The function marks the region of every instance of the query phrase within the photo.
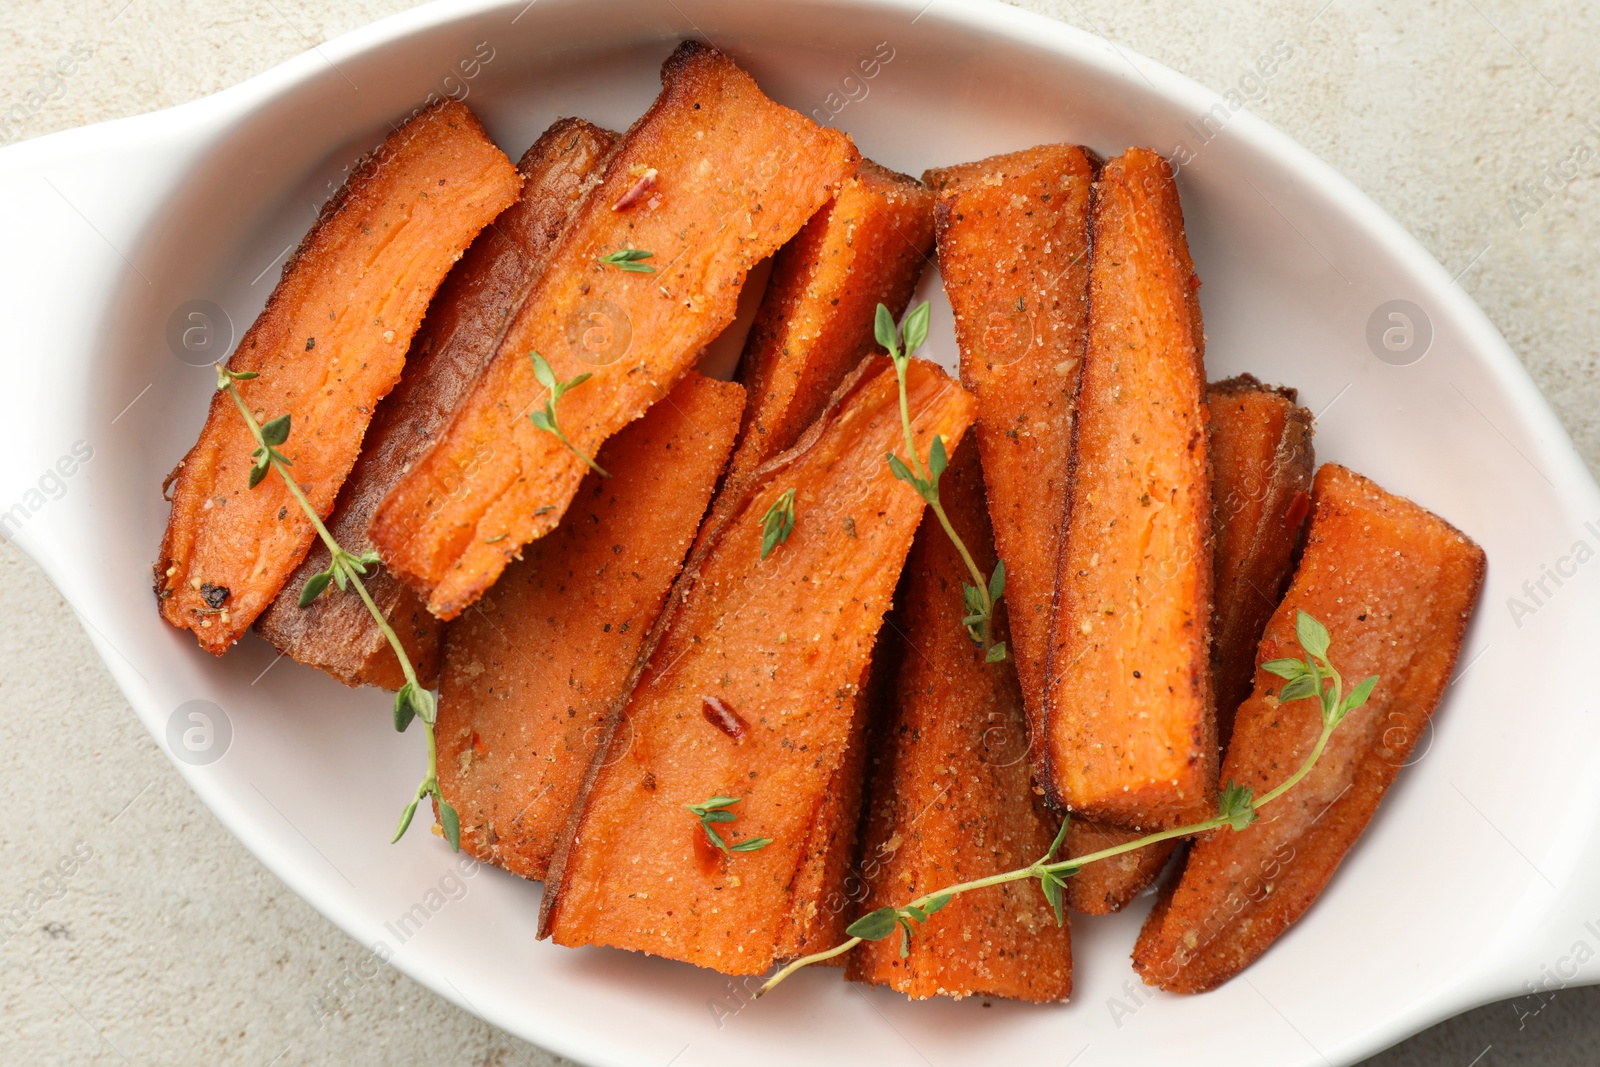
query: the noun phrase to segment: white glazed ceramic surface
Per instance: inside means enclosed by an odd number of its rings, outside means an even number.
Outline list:
[[[7,329],[0,507],[23,506],[17,539],[62,589],[149,730],[166,745],[175,710],[196,699],[221,707],[229,729],[214,762],[177,764],[204,801],[276,874],[351,934],[438,993],[539,1044],[595,1064],[1131,1064],[1348,1063],[1448,1015],[1567,971],[1575,946],[1600,944],[1585,920],[1600,919],[1599,712],[1582,687],[1600,601],[1588,556],[1600,545],[1600,496],[1563,432],[1492,325],[1412,238],[1325,165],[1245,112],[1202,147],[1190,126],[1219,102],[1212,92],[1107,42],[999,4],[911,0],[542,0],[428,6],[339,39],[229,91],[170,111],[59,134],[0,151],[0,307]],[[188,300],[210,300],[228,311],[235,341],[262,305],[287,252],[348,166],[430,92],[462,92],[513,158],[555,117],[573,114],[624,129],[655,96],[659,62],[683,36],[705,36],[741,59],[773,97],[849,130],[865,154],[905,172],[1054,140],[1082,141],[1109,155],[1133,143],[1198,152],[1179,175],[1199,275],[1213,379],[1246,370],[1295,386],[1318,417],[1318,458],[1346,463],[1446,516],[1487,548],[1490,577],[1456,683],[1370,828],[1308,916],[1239,979],[1202,998],[1151,995],[1136,983],[1126,958],[1147,901],[1120,917],[1074,923],[1076,989],[1071,1005],[1044,1008],[975,1001],[914,1004],[816,970],[752,1006],[743,984],[685,966],[609,950],[570,951],[534,940],[539,888],[485,867],[467,878],[425,825],[394,847],[387,838],[421,767],[421,735],[395,735],[382,693],[351,691],[249,639],[218,661],[157,619],[148,572],[167,512],[159,485],[202,424],[212,376],[175,358],[166,340],[169,316]],[[1369,318],[1388,300],[1411,300],[1433,335],[1420,361],[1379,360],[1368,342]],[[938,308],[931,349],[953,362],[948,311],[932,271],[922,287]],[[81,440],[94,458],[59,483],[44,473]],[[862,80],[857,61],[878,53],[876,76]]]

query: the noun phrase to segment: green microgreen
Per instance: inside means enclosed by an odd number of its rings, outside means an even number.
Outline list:
[[[796,520],[795,503],[796,489],[790,488],[781,493],[762,518],[763,534],[761,559],[765,560],[778,544],[785,543],[793,531]]]
[[[915,447],[908,403],[906,377],[911,356],[927,339],[931,306],[925,302],[910,311],[898,328],[891,312],[881,303],[877,306],[874,327],[875,339],[889,354],[897,373],[901,419],[909,463],[892,452],[885,457],[896,478],[911,485],[933,512],[965,564],[973,580],[972,584],[963,583],[964,626],[974,642],[983,648],[986,661],[992,663],[1007,659],[1006,644],[994,640],[995,610],[1005,588],[1004,561],[998,561],[993,572],[986,578],[949,520],[940,500],[939,482],[949,463],[943,436],[935,434],[925,466]]]
[[[543,410],[532,412],[529,417],[537,428],[554,436],[571,452],[602,477],[609,478],[609,473],[603,469],[588,455],[576,447],[568,438],[560,426],[557,417],[557,404],[565,393],[589,380],[592,374],[585,372],[563,382],[557,379],[551,366],[538,352],[530,352],[536,379],[549,391]]]
[[[353,588],[387,640],[401,667],[406,681],[396,695],[392,714],[397,731],[404,732],[414,718],[420,718],[426,727],[427,765],[425,776],[405,810],[392,841],[397,841],[407,831],[419,802],[430,795],[436,804],[440,826],[453,850],[460,851],[460,820],[454,808],[442,797],[437,777],[437,750],[434,729],[436,706],[434,695],[421,685],[405,648],[361,581],[380,561],[376,552],[368,550],[357,555],[347,551],[335,540],[289,470],[290,462],[276,447],[286,443],[292,429],[288,413],[261,425],[245,402],[236,383],[260,377],[258,371],[235,372],[217,363],[217,388],[228,392],[257,442],[248,483],[253,490],[271,470],[276,470],[330,552],[330,567],[307,580],[299,596],[299,607],[306,608],[333,583],[342,591]]]
[[[685,808],[698,819],[705,834],[712,845],[724,853],[738,852],[744,853],[757,851],[772,843],[772,839],[764,837],[749,838],[731,845],[715,830],[715,824],[733,822],[737,816],[728,808],[740,802],[741,798],[716,795],[698,804],[686,804]]]
[[[1243,833],[1258,817],[1259,810],[1278,799],[1300,782],[1319,760],[1332,733],[1347,713],[1366,703],[1379,679],[1369,677],[1347,696],[1343,696],[1343,677],[1327,658],[1331,639],[1326,627],[1303,611],[1297,617],[1297,637],[1307,658],[1272,660],[1262,667],[1285,680],[1311,676],[1314,686],[1295,700],[1316,697],[1322,708],[1322,725],[1318,739],[1296,773],[1257,800],[1250,789],[1229,781],[1220,794],[1217,814],[1199,822],[1156,833],[1081,856],[1056,860],[1070,823],[1064,818],[1049,849],[1037,860],[1027,866],[945,887],[899,906],[884,906],[862,916],[846,928],[847,939],[834,947],[791,961],[765,982],[755,995],[762,996],[799,969],[846,953],[864,941],[879,941],[901,931],[900,956],[908,956],[913,930],[958,895],[991,886],[1035,878],[1059,925],[1064,921],[1064,881],[1090,864],[1165,841],[1228,828]],[[1279,703],[1287,703],[1280,690]]]
[[[624,271],[649,274],[656,273],[655,267],[640,261],[653,258],[654,253],[638,249],[624,248],[598,257],[598,261],[603,265],[614,266]]]

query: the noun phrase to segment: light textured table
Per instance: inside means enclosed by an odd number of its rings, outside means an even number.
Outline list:
[[[0,910],[16,907],[75,843],[90,856],[14,938],[0,932],[0,1064],[409,1065],[547,1065],[556,1060],[460,1011],[390,970],[344,995],[329,995],[366,953],[278,882],[193,797],[117,692],[64,603],[17,549],[0,542],[0,757],[6,802],[0,822]],[[1600,470],[1600,298],[1600,104],[1600,10],[1551,0],[1318,0],[1192,0],[1178,5],[1106,0],[1026,0],[1028,5],[1153,57],[1221,91],[1238,84],[1254,58],[1282,40],[1294,53],[1252,107],[1342,171],[1410,229],[1483,306],[1555,406],[1592,469]],[[5,0],[0,13],[0,142],[169,106],[230,86],[336,34],[409,6],[408,0],[358,0],[331,5],[305,0]],[[1593,1064],[1600,1033],[1600,992],[1572,988],[1529,1016],[1530,1003],[1493,1005],[1443,1025],[1371,1061],[1380,1065]],[[76,51],[70,76],[46,73]],[[1576,177],[1562,162],[1586,145]]]

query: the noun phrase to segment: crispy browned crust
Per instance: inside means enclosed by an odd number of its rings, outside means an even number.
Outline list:
[[[563,524],[509,567],[490,594],[448,627],[438,714],[439,776],[442,793],[460,815],[464,851],[528,878],[542,879],[574,797],[602,737],[607,715],[620,696],[700,524],[734,442],[743,406],[743,389],[735,383],[713,381],[691,371],[664,401],[606,443],[598,460],[613,477],[588,476]]]
[[[1292,576],[1294,557],[1309,510],[1309,493],[1314,465],[1312,414],[1296,404],[1294,389],[1267,387],[1248,374],[1209,386],[1211,465],[1213,482],[1214,582],[1211,656],[1219,748],[1226,749],[1236,708],[1248,697],[1253,686],[1256,647],[1265,626]]]
[[[1381,679],[1366,705],[1349,713],[1310,772],[1244,831],[1218,830],[1194,844],[1180,881],[1146,922],[1134,952],[1134,965],[1147,982],[1173,992],[1201,992],[1217,987],[1254,961],[1309,908],[1363,830],[1433,714],[1451,677],[1486,571],[1483,550],[1439,517],[1338,465],[1324,464],[1314,480],[1312,518],[1306,546],[1289,591],[1270,621],[1257,654],[1258,662],[1303,655],[1294,632],[1298,613],[1304,610],[1325,624],[1332,636],[1330,658],[1351,687],[1373,674]],[[1314,699],[1277,703],[1282,680],[1258,668],[1253,695],[1239,709],[1222,776],[1263,796],[1301,767],[1320,733],[1321,717]]]
[[[929,172],[925,178],[938,190],[937,223],[940,274],[953,310],[963,384],[978,397],[977,435],[996,544],[1005,563],[1011,646],[1027,712],[1032,767],[1042,768],[1044,711],[1050,623],[1066,501],[1074,395],[1087,336],[1089,268],[1089,193],[1099,160],[1076,145],[1052,144]]]
[[[880,861],[861,911],[901,904],[949,885],[1025,866],[1051,848],[1057,819],[1035,803],[1025,745],[1026,722],[1015,671],[1009,661],[990,665],[964,629],[961,584],[970,579],[963,561],[937,522],[921,525],[908,565],[904,603],[898,614],[909,650],[902,656],[881,746],[885,750],[872,784],[865,852]],[[862,944],[849,954],[847,978],[892,987],[915,999],[982,994],[1039,1002],[1065,1001],[1071,990],[1071,942],[1065,925],[1059,927],[1033,881],[993,886],[957,897],[918,929],[903,960],[898,938]],[[941,497],[950,520],[980,567],[990,569],[996,561],[977,451],[970,444],[956,452],[941,483]]]
[[[549,128],[523,156],[517,167],[525,179],[520,197],[480,234],[438,290],[411,345],[400,382],[378,407],[359,457],[342,489],[327,528],[344,548],[358,554],[370,547],[366,528],[379,502],[437,437],[498,344],[512,316],[544,266],[548,253],[579,200],[594,186],[593,177],[617,135],[578,119],[562,119]],[[405,681],[400,666],[378,625],[358,598],[323,596],[304,610],[297,603],[304,582],[328,566],[329,552],[319,541],[313,547],[270,608],[256,622],[257,632],[295,660],[321,669],[348,685],[370,684],[396,690]],[[425,684],[432,685],[438,669],[443,627],[428,614],[421,598],[387,571],[378,570],[365,583],[374,602],[399,632],[408,655]]]
[[[763,468],[746,503],[697,549],[679,584],[655,645],[603,757],[597,758],[569,826],[572,833],[552,861],[540,926],[562,944],[608,944],[678,959],[732,974],[761,974],[775,959],[778,934],[790,915],[791,890],[821,798],[846,750],[857,688],[923,506],[916,494],[895,479],[883,454],[903,443],[894,370],[882,357],[868,360],[841,387],[832,406],[795,447]],[[971,398],[933,365],[916,359],[909,368],[907,388],[917,448],[924,455],[935,432],[955,447],[971,420]],[[757,836],[773,839],[767,847],[727,857],[711,847],[685,806],[718,794],[741,797],[736,822],[720,824],[732,843]],[[797,522],[788,541],[761,560],[762,518],[782,491],[797,489]],[[735,739],[705,720],[701,705],[712,696],[741,716],[749,729]]]
[[[1089,338],[1075,406],[1064,543],[1060,558],[1048,691],[1045,782],[1053,801],[1087,817],[1131,828],[1166,828],[1209,814],[1215,793],[1217,756],[1209,658],[1212,584],[1211,501],[1201,327],[1193,266],[1183,233],[1182,214],[1170,166],[1156,153],[1134,147],[1106,164],[1094,191]]]
[[[420,113],[395,132],[362,164],[326,206],[288,264],[279,283],[230,360],[230,370],[261,375],[236,386],[260,422],[291,415],[292,431],[282,451],[318,516],[327,516],[359,452],[373,409],[400,377],[408,345],[435,290],[479,230],[514,200],[522,179],[465,106],[448,99]],[[315,538],[313,525],[280,477],[271,474],[254,489],[247,487],[256,443],[230,396],[218,391],[198,439],[170,478],[172,509],[154,571],[161,615],[174,626],[194,631],[204,649],[220,656],[274,599]]]
[[[372,540],[399,578],[428,593],[429,610],[450,619],[483,594],[524,545],[554,529],[588,468],[572,449],[527,418],[548,396],[535,377],[530,352],[540,352],[562,382],[587,372],[592,378],[560,399],[559,423],[575,450],[591,457],[606,439],[667,393],[706,345],[732,321],[746,272],[792,237],[855,169],[859,157],[848,138],[766,98],[750,76],[709,45],[688,41],[663,66],[663,92],[618,145],[599,188],[579,208],[496,353],[440,438],[381,503],[371,525]],[[601,258],[629,248],[653,253],[645,274],[605,264]],[[654,171],[651,195],[633,200],[634,191]]]

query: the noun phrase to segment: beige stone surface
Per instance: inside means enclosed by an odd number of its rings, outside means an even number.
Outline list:
[[[555,1059],[486,1025],[387,969],[372,980],[351,980],[365,955],[360,947],[287,890],[228,835],[182,783],[111,683],[67,607],[20,552],[0,542],[0,758],[7,801],[0,825],[0,910],[20,905],[64,855],[84,856],[54,899],[45,900],[16,937],[0,936],[0,1064],[550,1065]],[[1236,83],[1252,58],[1284,40],[1295,55],[1253,108],[1326,159],[1408,226],[1491,316],[1555,407],[1591,468],[1600,470],[1600,299],[1600,187],[1594,155],[1568,181],[1556,172],[1580,142],[1600,150],[1600,9],[1545,0],[1192,0],[1184,5],[1104,0],[1029,0],[1024,4],[1144,53],[1220,90]],[[404,0],[353,0],[330,6],[306,0],[6,0],[0,12],[0,142],[173,105],[232,85],[332,36],[411,5]],[[1595,1063],[1600,994],[1571,988],[1548,1000],[1493,1005],[1441,1026],[1371,1061],[1384,1067]],[[76,49],[92,52],[64,78],[48,72]]]

